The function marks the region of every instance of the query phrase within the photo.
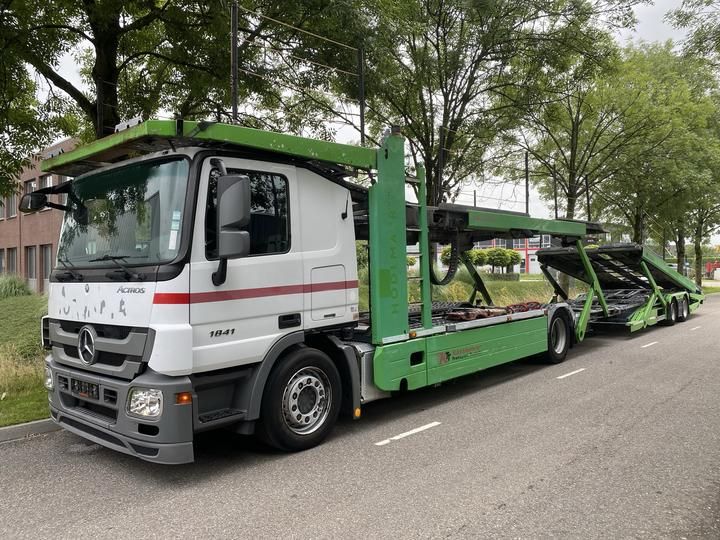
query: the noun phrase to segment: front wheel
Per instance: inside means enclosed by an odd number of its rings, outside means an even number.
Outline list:
[[[316,446],[326,438],[333,428],[338,416],[342,392],[340,376],[334,363],[324,352],[311,348],[303,347],[288,354],[271,373],[263,397],[259,430],[259,437],[273,447],[288,451],[300,451]]]
[[[551,363],[560,363],[565,360],[570,344],[570,331],[566,319],[559,314],[555,314],[550,324],[548,335],[548,350],[546,354],[547,361]]]

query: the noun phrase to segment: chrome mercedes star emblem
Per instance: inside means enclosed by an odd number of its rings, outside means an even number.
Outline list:
[[[97,360],[97,352],[95,348],[95,341],[97,334],[92,326],[83,326],[78,333],[78,344],[77,349],[80,360],[86,365],[91,365]]]

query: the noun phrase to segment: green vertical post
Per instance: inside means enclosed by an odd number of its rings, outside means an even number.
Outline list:
[[[408,295],[406,253],[406,228],[404,139],[394,127],[391,135],[385,138],[382,145],[377,151],[377,182],[369,188],[369,246],[371,333],[373,344],[381,345],[389,338],[398,339],[408,334]]]
[[[432,328],[432,305],[430,275],[430,266],[431,262],[430,258],[429,233],[427,217],[427,197],[426,174],[424,164],[419,164],[417,168],[417,175],[419,184],[418,195],[419,226],[420,230],[419,236],[421,291],[421,315],[423,328],[428,329]]]
[[[604,314],[607,318],[609,316],[608,307],[600,284],[587,254],[581,240],[576,240],[576,247],[591,285],[591,290],[597,297]]]
[[[647,277],[653,291],[664,307],[667,307],[667,301],[664,295],[660,289],[657,285],[647,265],[644,261],[640,261],[640,265],[646,277]]]

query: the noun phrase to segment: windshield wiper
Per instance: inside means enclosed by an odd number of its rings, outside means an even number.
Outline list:
[[[65,278],[73,279],[81,282],[84,278],[82,274],[73,269],[73,264],[68,260],[64,260],[60,257],[58,257],[58,260],[67,271],[60,275]],[[65,281],[62,278],[61,281]],[[60,279],[60,276],[57,278]]]
[[[118,265],[123,272],[126,279],[144,280],[145,278],[144,274],[140,274],[132,270],[120,262],[120,260],[124,260],[128,258],[147,258],[147,256],[125,256],[105,254],[101,257],[89,260],[88,262],[110,261]],[[109,273],[105,275],[111,274]]]

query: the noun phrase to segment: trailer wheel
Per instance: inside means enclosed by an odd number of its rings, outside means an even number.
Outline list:
[[[677,320],[680,322],[684,322],[688,319],[690,315],[689,308],[689,301],[687,296],[683,296],[679,307]]]
[[[548,334],[548,349],[546,355],[547,361],[551,363],[560,363],[565,360],[570,344],[570,330],[566,318],[556,312],[550,324]]]
[[[340,375],[335,365],[327,355],[319,350],[307,347],[303,347],[288,354],[273,371],[270,376],[263,396],[258,434],[263,441],[273,447],[287,451],[299,451],[311,448],[321,443],[333,429],[339,413],[342,394]]]
[[[673,326],[678,320],[678,305],[677,300],[673,298],[666,309],[666,318],[664,322],[666,326]]]

